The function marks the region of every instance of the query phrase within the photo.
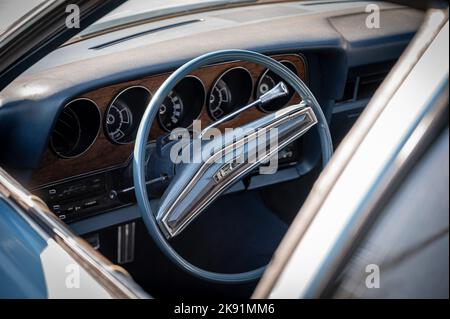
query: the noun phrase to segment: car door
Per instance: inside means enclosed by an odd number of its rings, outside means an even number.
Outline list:
[[[449,187],[448,160],[449,41],[448,11],[430,10],[422,28],[376,94],[361,117],[339,147],[329,165],[316,183],[313,190],[291,226],[254,294],[254,298],[282,298],[349,297],[384,298],[431,297],[448,298],[448,193]],[[430,75],[424,81],[423,74]]]

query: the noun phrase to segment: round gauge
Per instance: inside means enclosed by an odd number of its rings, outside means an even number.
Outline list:
[[[177,128],[186,128],[190,126],[194,120],[198,117],[205,102],[205,90],[202,82],[196,77],[189,75],[182,79],[173,89],[164,100],[159,109],[158,114],[158,121],[161,128],[166,131],[169,132]]]
[[[129,135],[133,128],[133,116],[131,111],[127,105],[122,101],[116,100],[109,108],[106,114],[106,130],[109,137],[114,141],[118,143],[123,142],[125,138]]]
[[[281,78],[276,74],[270,70],[266,70],[262,75],[259,80],[256,92],[256,98],[258,98],[262,95],[270,90],[281,81]],[[269,105],[264,107],[260,107],[261,110],[265,112],[272,112],[281,108],[285,106],[291,99],[294,93],[294,91],[290,86],[286,84],[290,93],[285,97],[277,99]],[[296,68],[291,62],[285,61],[280,62],[287,67],[296,74]]]
[[[208,110],[211,117],[215,120],[217,120],[245,105],[249,100],[252,94],[253,82],[249,71],[241,67],[235,67],[224,72],[215,82],[209,94],[208,103]]]
[[[275,79],[272,76],[272,74],[265,74],[267,75],[263,76],[259,84],[257,91],[257,97],[258,97],[264,94],[274,87],[277,84]]]
[[[171,91],[162,104],[159,109],[158,115],[160,123],[163,128],[168,131],[178,127],[181,123],[184,113],[184,109],[183,102],[180,96],[175,91]]]
[[[151,97],[150,92],[145,87],[135,86],[134,87],[130,87],[120,92],[109,106],[106,112],[104,121],[105,133],[111,141],[117,144],[125,144],[133,142],[135,138],[140,120]]]
[[[231,94],[230,89],[226,83],[226,82],[220,79],[213,88],[209,98],[209,110],[212,117],[217,120],[224,115],[230,113],[232,110],[231,98]]]

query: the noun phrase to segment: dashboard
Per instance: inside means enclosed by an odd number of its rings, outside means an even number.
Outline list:
[[[41,166],[32,174],[32,185],[39,186],[65,178],[125,163],[132,153],[134,140],[141,117],[152,95],[171,73],[163,73],[137,80],[121,83],[91,91],[76,97],[67,103],[57,119],[50,137],[50,144],[44,155]],[[180,127],[188,128],[194,120],[201,120],[202,128],[250,102],[274,86],[279,80],[276,75],[253,63],[231,62],[204,67],[187,76],[178,83],[160,107],[157,118],[152,126],[149,139],[153,141],[168,134],[171,130]],[[253,108],[220,125],[219,129],[226,127],[237,127],[289,104],[299,103],[301,99],[290,90],[291,94],[268,109]],[[289,67],[297,75],[304,80],[306,64],[303,57],[297,54],[285,54],[272,56]]]
[[[68,222],[134,203],[130,162],[137,129],[146,106],[165,79],[182,64],[202,54],[217,50],[235,48],[253,50],[270,56],[284,64],[305,82],[317,98],[330,125],[333,141],[337,145],[363,110],[371,96],[410,41],[423,19],[423,12],[390,3],[378,2],[383,18],[383,27],[379,29],[354,28],[365,24],[367,2],[331,1],[293,1],[284,3],[258,5],[245,8],[216,10],[154,21],[65,44],[44,58],[0,93],[0,165],[32,191],[42,197],[53,211]],[[176,127],[190,127],[193,120],[201,120],[202,127],[251,102],[279,81],[276,75],[257,65],[237,60],[203,67],[190,74],[177,84],[162,104],[149,134],[150,149]],[[309,173],[320,159],[316,136],[313,130],[280,154],[283,170],[271,177],[254,176],[243,185],[237,185],[238,190],[256,188],[298,178]],[[252,108],[222,124],[219,128],[240,126],[284,106],[301,102],[299,97],[291,92],[289,96],[265,109]],[[164,189],[164,183],[152,187],[151,197],[158,198]]]
[[[170,73],[163,73],[94,90],[76,97],[66,104],[57,118],[40,167],[33,172],[32,183],[37,186],[33,189],[61,219],[70,222],[108,210],[135,203],[132,182],[132,175],[130,161],[139,124],[146,108],[154,93]],[[203,128],[253,101],[279,83],[281,79],[276,74],[254,63],[238,61],[234,61],[203,67],[184,77],[173,89],[160,107],[149,134],[149,147],[154,149],[157,139],[163,139],[175,128],[191,128],[193,120],[199,120]],[[300,98],[291,88],[287,96],[264,108],[250,108],[218,126],[219,129],[238,127],[285,106],[300,103]],[[282,63],[303,80],[306,81],[306,63],[304,57],[298,54],[281,54],[271,56]],[[284,150],[282,163],[293,165],[298,161],[298,145],[295,143]],[[162,181],[156,185],[152,185],[151,196],[155,198],[161,196],[166,186],[166,182]]]

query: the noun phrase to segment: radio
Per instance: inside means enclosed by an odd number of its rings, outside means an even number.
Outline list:
[[[123,166],[112,168],[67,179],[35,189],[34,193],[44,200],[50,209],[62,220],[66,222],[72,222],[114,209],[132,204],[136,202],[132,177],[132,165],[128,164]],[[155,198],[160,197],[169,183],[169,178],[162,176],[147,181],[148,194],[150,198]]]
[[[114,185],[114,176],[120,173],[121,169],[116,169],[102,172],[86,176],[82,176],[73,178],[53,184],[45,186],[35,190],[35,193],[43,199],[54,213],[62,220],[66,222],[71,222],[85,217],[94,215],[111,209],[129,204],[129,202],[124,201],[117,197],[111,198],[109,194]]]

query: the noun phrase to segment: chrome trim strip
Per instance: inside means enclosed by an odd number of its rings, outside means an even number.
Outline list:
[[[119,265],[131,262],[134,260],[135,252],[135,222],[131,222],[123,225],[118,226],[117,231],[118,235],[117,250],[117,261]]]

